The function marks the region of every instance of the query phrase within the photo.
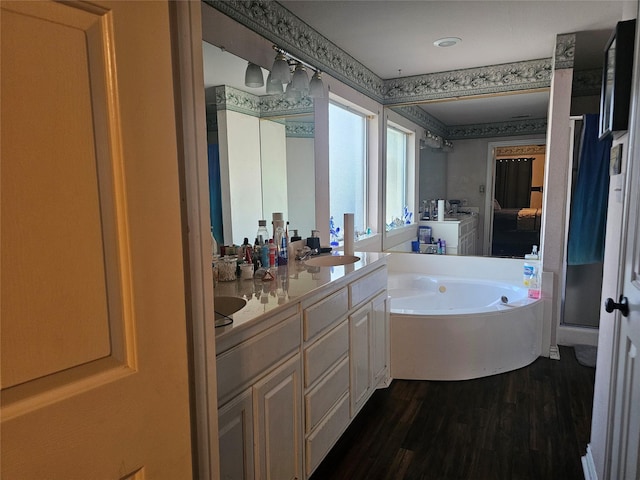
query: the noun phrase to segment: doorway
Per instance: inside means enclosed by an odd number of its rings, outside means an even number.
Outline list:
[[[545,138],[516,141],[493,142],[489,144],[487,162],[487,184],[490,195],[485,204],[485,228],[484,255],[489,256],[513,258],[521,258],[532,251],[533,245],[540,245],[540,234],[542,223],[542,205],[546,142]]]

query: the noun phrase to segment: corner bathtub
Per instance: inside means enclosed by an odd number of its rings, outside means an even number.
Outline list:
[[[391,338],[391,377],[401,379],[446,380],[461,380],[482,377],[517,369],[532,363],[541,353],[542,319],[542,301],[529,299],[525,288],[504,282],[476,279],[467,279],[442,275],[432,276],[415,273],[390,272],[388,283],[391,306],[390,326]]]

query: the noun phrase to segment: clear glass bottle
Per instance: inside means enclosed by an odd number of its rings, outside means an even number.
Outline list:
[[[259,226],[257,232],[256,237],[258,240],[259,245],[263,245],[268,242],[269,238],[270,238],[269,235],[268,231],[266,227],[266,220],[259,220],[258,225],[259,223]]]

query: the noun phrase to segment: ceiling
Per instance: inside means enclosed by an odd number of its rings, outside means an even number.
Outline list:
[[[596,30],[602,32],[590,47],[594,50],[593,55],[581,57],[593,67],[599,66],[608,34],[620,19],[636,17],[637,1],[556,0],[536,1],[525,0],[497,1],[475,0],[411,0],[357,0],[345,1],[323,0],[279,0],[283,6],[383,79],[486,66],[552,57],[557,34]],[[461,125],[507,121],[517,118],[544,118],[547,112],[548,91],[507,96],[432,103],[422,106],[428,113],[447,125]],[[452,47],[444,48],[434,46],[433,42],[444,37],[460,37],[462,42]],[[246,61],[240,65],[242,79]],[[205,69],[207,64],[205,49]]]

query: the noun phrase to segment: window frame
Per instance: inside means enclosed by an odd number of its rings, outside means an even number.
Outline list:
[[[389,184],[389,130],[401,133],[404,137],[404,167],[402,172],[403,182],[402,190],[403,198],[402,204],[404,204],[402,208],[407,207],[408,211],[412,213],[410,224],[404,224],[403,226],[408,226],[416,223],[416,218],[413,207],[415,203],[415,190],[412,186],[411,149],[411,143],[415,141],[414,137],[415,132],[403,127],[392,121],[387,119],[385,133],[385,175],[384,190],[385,194],[384,199],[384,221],[385,231],[389,232],[397,228],[401,228],[401,226],[389,227],[390,218],[387,210],[388,206]],[[393,215],[403,212],[399,211]],[[413,159],[415,162],[415,154]]]
[[[390,109],[386,108],[383,128],[384,138],[384,144],[382,148],[384,159],[382,169],[383,175],[382,182],[384,193],[381,203],[385,211],[380,212],[380,217],[385,221],[387,217],[386,209],[387,177],[387,127],[390,126],[409,134],[407,156],[406,189],[406,199],[409,209],[413,214],[412,224],[388,230],[382,228],[382,249],[387,250],[396,247],[403,251],[405,246],[410,252],[410,241],[417,239],[417,225],[419,221],[418,202],[418,190],[420,155],[419,140],[424,134],[424,130],[418,125]]]
[[[378,209],[376,205],[378,185],[378,155],[374,154],[378,147],[377,116],[364,108],[336,95],[330,94],[328,105],[329,109],[333,106],[359,116],[364,120],[364,166],[363,179],[364,185],[362,203],[363,201],[364,229],[371,232],[370,238],[374,236],[378,230]],[[331,185],[329,185],[329,216],[331,201]],[[340,245],[344,244],[342,234],[338,237]],[[344,219],[336,219],[336,223],[341,226]],[[362,228],[359,224],[355,226],[357,233]],[[329,175],[330,179],[330,171],[331,159],[329,158]],[[329,119],[332,114],[328,113]],[[329,144],[331,142],[329,133]],[[329,156],[330,158],[330,145],[329,147]]]

